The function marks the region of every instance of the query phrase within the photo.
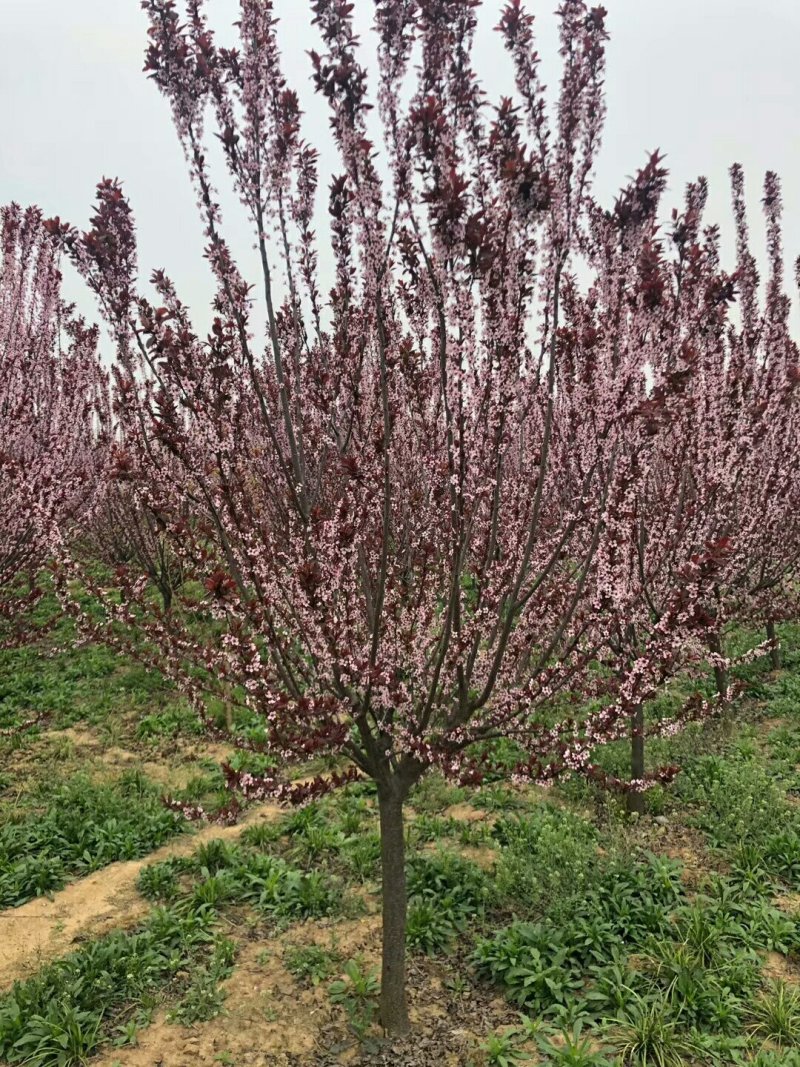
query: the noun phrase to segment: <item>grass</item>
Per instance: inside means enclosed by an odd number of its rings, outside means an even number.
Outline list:
[[[0,727],[9,727],[28,718],[32,711],[52,717],[53,724],[62,728],[81,721],[105,727],[111,718],[138,713],[148,716],[184,714],[189,709],[176,699],[174,691],[161,675],[121,656],[105,646],[76,644],[71,624],[65,619],[43,647],[30,646],[0,651]]]
[[[410,971],[414,985],[436,978],[448,1011],[498,1021],[493,1031],[474,1035],[474,1065],[523,1063],[602,1067],[732,1065],[799,1067],[796,1052],[800,1039],[800,924],[782,901],[800,889],[800,789],[800,628],[787,628],[786,670],[775,676],[759,661],[743,670],[750,693],[732,727],[709,724],[652,744],[654,762],[679,762],[683,769],[674,784],[648,795],[649,816],[631,823],[618,802],[583,782],[567,782],[548,793],[509,787],[502,778],[520,757],[517,748],[499,742],[476,753],[489,772],[480,790],[457,788],[435,773],[422,780],[411,798],[407,825]],[[44,967],[0,1001],[0,1062],[67,1067],[88,1061],[100,1048],[134,1042],[162,1003],[175,1026],[198,1026],[226,1011],[226,979],[236,972],[236,954],[249,939],[264,940],[285,971],[288,988],[324,996],[333,1020],[355,1041],[374,1037],[377,987],[373,960],[340,943],[338,934],[377,912],[380,874],[374,788],[362,782],[271,822],[252,823],[234,841],[210,839],[188,855],[145,866],[137,887],[152,907],[150,917],[135,931],[115,931]],[[136,771],[102,782],[81,773],[52,778],[59,756],[36,764],[45,741],[33,730],[16,744],[29,754],[33,773],[21,793],[10,775],[0,780],[0,907],[11,907],[115,860],[145,855],[181,829],[181,822],[160,804],[160,788]],[[150,759],[195,736],[196,722],[162,681],[97,649],[85,648],[41,661],[37,678],[35,649],[1,654],[0,721],[12,725],[37,708],[52,713],[51,730],[83,719],[105,743],[119,736]],[[223,776],[212,760],[201,765],[176,795],[207,806],[224,801]],[[236,764],[261,774],[271,766],[261,755],[237,753]],[[624,744],[597,753],[609,771],[624,765]],[[681,697],[681,686],[650,709],[664,715]],[[302,925],[326,930],[322,942],[299,936]],[[508,1007],[498,1016],[498,994]]]
[[[496,871],[496,890],[513,910],[527,917],[535,917],[553,909],[554,901],[569,909],[573,900],[582,897],[596,876],[599,864],[597,829],[584,818],[570,811],[548,804],[542,804],[529,813],[504,816],[497,820],[492,831],[493,838],[502,848]]]
[[[215,909],[224,904],[250,905],[260,914],[285,919],[320,917],[336,911],[340,897],[340,887],[335,879],[318,870],[306,871],[292,865],[285,859],[250,847],[234,845],[218,838],[201,845],[192,856],[178,861],[169,860],[146,867],[139,876],[139,887],[143,894],[153,899],[165,899],[199,907],[206,905]]]
[[[10,994],[0,1000],[0,1062],[37,1067],[71,1067],[80,1063],[110,1037],[119,1023],[134,1005],[146,1013],[154,1008],[165,988],[181,992],[187,985],[186,974],[207,959],[219,978],[222,959],[230,960],[227,945],[214,934],[211,911],[199,909],[183,913],[158,908],[145,925],[133,933],[117,932],[87,944],[75,952],[46,967],[28,981],[16,983]]]
[[[137,858],[146,854],[186,828],[183,819],[163,806],[159,790],[141,775],[134,772],[124,775],[115,783],[97,784],[84,775],[79,775],[62,784],[42,784],[35,799],[35,808],[0,827],[0,908],[20,905],[33,897],[51,893],[64,885],[69,878],[96,870],[118,860]]]
[[[223,913],[237,906],[249,906],[265,920],[291,922],[330,915],[339,907],[338,887],[317,873],[293,868],[281,858],[214,839],[198,847],[192,856],[149,866],[141,873],[139,887],[150,899],[169,899],[169,905],[155,907],[146,923],[133,933],[120,931],[85,944],[81,949],[44,968],[0,1000],[0,1062],[41,1067],[73,1067],[114,1037],[136,1011],[142,1019],[165,999],[171,1002],[168,1020],[186,1025],[211,1019],[224,1008],[224,991],[220,983],[231,974],[237,946],[221,932]],[[322,980],[320,958],[295,956],[295,967]],[[337,958],[330,954],[331,967]]]

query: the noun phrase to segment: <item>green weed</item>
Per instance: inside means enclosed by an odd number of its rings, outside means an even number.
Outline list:
[[[94,784],[84,776],[77,776],[66,784],[43,787],[41,798],[47,810],[29,814],[21,820],[0,827],[0,907],[16,906],[32,898],[58,889],[71,877],[98,869],[118,860],[137,858],[146,854],[183,830],[186,824],[182,817],[164,807],[157,789],[143,779],[130,776],[112,784]]]

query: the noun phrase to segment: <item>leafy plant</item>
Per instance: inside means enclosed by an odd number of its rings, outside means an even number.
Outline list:
[[[339,954],[331,950],[327,950],[317,945],[288,945],[284,951],[283,956],[283,963],[287,970],[301,983],[316,986],[330,978],[340,960]]]
[[[553,1067],[613,1067],[612,1063],[589,1034],[585,1033],[581,1022],[576,1022],[570,1030],[562,1031],[557,1042],[540,1035],[538,1039],[538,1046],[545,1059],[545,1063],[549,1064]]]
[[[414,950],[430,955],[447,950],[452,944],[455,937],[464,927],[464,916],[462,911],[450,902],[438,902],[425,898],[412,898],[409,903],[406,934],[408,946]]]
[[[346,1012],[351,1027],[358,1036],[363,1038],[376,1017],[378,1005],[377,999],[380,989],[377,976],[371,972],[366,972],[358,960],[350,959],[345,963],[342,978],[331,983],[329,987],[329,995],[332,1002],[341,1005]]]
[[[531,1060],[530,1055],[518,1047],[518,1036],[516,1030],[512,1030],[505,1033],[500,1033],[489,1035],[480,1047],[485,1056],[486,1064],[495,1067],[513,1067],[513,1065]]]
[[[409,898],[420,897],[436,901],[442,906],[454,908],[466,915],[475,915],[482,911],[492,891],[485,873],[475,864],[452,852],[439,850],[432,854],[423,854],[412,857],[407,864],[407,882]]]
[[[360,833],[363,824],[369,813],[369,808],[364,798],[347,791],[343,792],[337,799],[334,809],[334,816],[336,827],[348,839]]]
[[[24,1033],[15,1043],[11,1054],[20,1058],[9,1062],[24,1062],[27,1067],[82,1067],[100,1043],[101,1014],[87,1010],[79,1010],[65,1001],[57,1001],[50,1004],[44,1014],[31,1016]]]
[[[136,736],[138,740],[155,741],[180,735],[199,736],[203,731],[203,725],[194,711],[188,705],[180,704],[174,704],[162,711],[144,715],[139,721],[136,728]]]
[[[206,905],[211,908],[215,908],[234,896],[235,890],[232,877],[224,870],[217,874],[208,874],[208,869],[204,867],[201,872],[205,877],[194,885],[191,899],[195,905]]]
[[[409,829],[409,833],[417,842],[422,843],[439,840],[444,837],[452,835],[458,828],[458,821],[452,818],[447,818],[422,812],[414,820]]]
[[[747,1061],[750,1067],[800,1067],[800,1051],[786,1049],[779,1051],[775,1051],[762,1049],[751,1059]]]
[[[220,987],[216,977],[203,968],[199,968],[194,974],[188,990],[168,1014],[168,1020],[185,1025],[212,1019],[222,1012],[224,1000],[224,993]]]
[[[633,970],[627,963],[620,959],[615,959],[611,962],[598,964],[588,970],[590,986],[584,995],[587,1004],[592,1012],[602,1016],[611,1013],[617,1015],[624,1012],[642,986],[644,977],[638,972]]]
[[[545,924],[530,924],[516,923],[489,939],[480,941],[473,958],[479,973],[504,986],[506,993],[515,1004],[528,1010],[543,1010],[554,1005],[565,1003],[581,985],[580,970],[573,948],[562,931]]]

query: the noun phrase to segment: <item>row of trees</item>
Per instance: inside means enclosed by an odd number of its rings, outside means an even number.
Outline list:
[[[40,211],[32,208],[25,211],[13,204],[3,208],[0,217],[0,473],[0,623],[4,624],[0,647],[30,636],[23,625],[26,608],[32,608],[42,591],[36,580],[43,564],[52,553],[53,538],[63,525],[87,516],[105,458],[97,448],[94,417],[104,404],[106,391],[97,356],[98,329],[89,326],[62,300],[58,245],[49,237]],[[21,599],[20,581],[28,580]]]
[[[407,1030],[403,806],[413,785],[434,765],[460,781],[481,781],[477,743],[512,737],[526,753],[514,776],[543,782],[567,773],[590,774],[623,791],[636,811],[650,782],[672,777],[677,768],[644,768],[645,734],[670,732],[727,704],[732,694],[723,638],[732,621],[765,627],[775,656],[774,623],[794,613],[798,557],[798,351],[789,334],[777,177],[764,181],[768,271],[763,301],[745,217],[742,173],[731,170],[738,257],[730,274],[721,265],[719,231],[703,222],[706,182],[693,183],[668,225],[659,220],[667,173],[656,153],[607,211],[593,199],[591,181],[604,118],[605,11],[565,0],[559,10],[563,73],[553,114],[546,106],[531,18],[518,0],[506,4],[498,27],[513,65],[518,96],[490,105],[471,64],[478,0],[373,0],[379,65],[376,125],[349,2],[312,0],[322,50],[311,54],[315,89],[328,101],[339,172],[329,188],[327,221],[316,210],[318,152],[302,138],[299,101],[283,74],[270,0],[241,0],[238,49],[218,48],[199,0],[181,18],[173,0],[144,0],[151,30],[145,68],[169,102],[199,202],[216,289],[212,330],[202,337],[166,273],[155,272],[149,298],[139,286],[133,216],[119,183],[101,182],[89,232],[12,207],[4,215],[0,476],[5,506],[0,517],[0,587],[51,557],[62,602],[86,631],[131,649],[172,678],[208,723],[212,705],[245,706],[264,717],[270,751],[289,762],[323,752],[338,755],[350,770],[294,790],[281,780],[228,772],[232,787],[248,797],[312,795],[358,772],[377,783],[383,870],[382,1022],[393,1033]],[[206,137],[211,120],[230,181],[252,225],[261,271],[255,287],[241,274],[225,234]],[[95,295],[114,342],[110,383],[99,370],[96,334],[64,307],[58,294],[57,249],[65,250]],[[718,699],[694,698],[675,718],[646,722],[644,706],[678,674],[710,660],[718,676]],[[598,744],[625,737],[631,740],[631,777],[611,780],[593,762]],[[325,225],[335,267],[329,278],[319,268],[316,228]],[[103,621],[79,605],[76,588],[104,607]]]

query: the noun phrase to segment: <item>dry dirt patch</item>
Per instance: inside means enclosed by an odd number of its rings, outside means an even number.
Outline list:
[[[800,968],[790,959],[777,952],[768,952],[765,958],[762,970],[765,977],[772,981],[793,984],[800,982]]]

